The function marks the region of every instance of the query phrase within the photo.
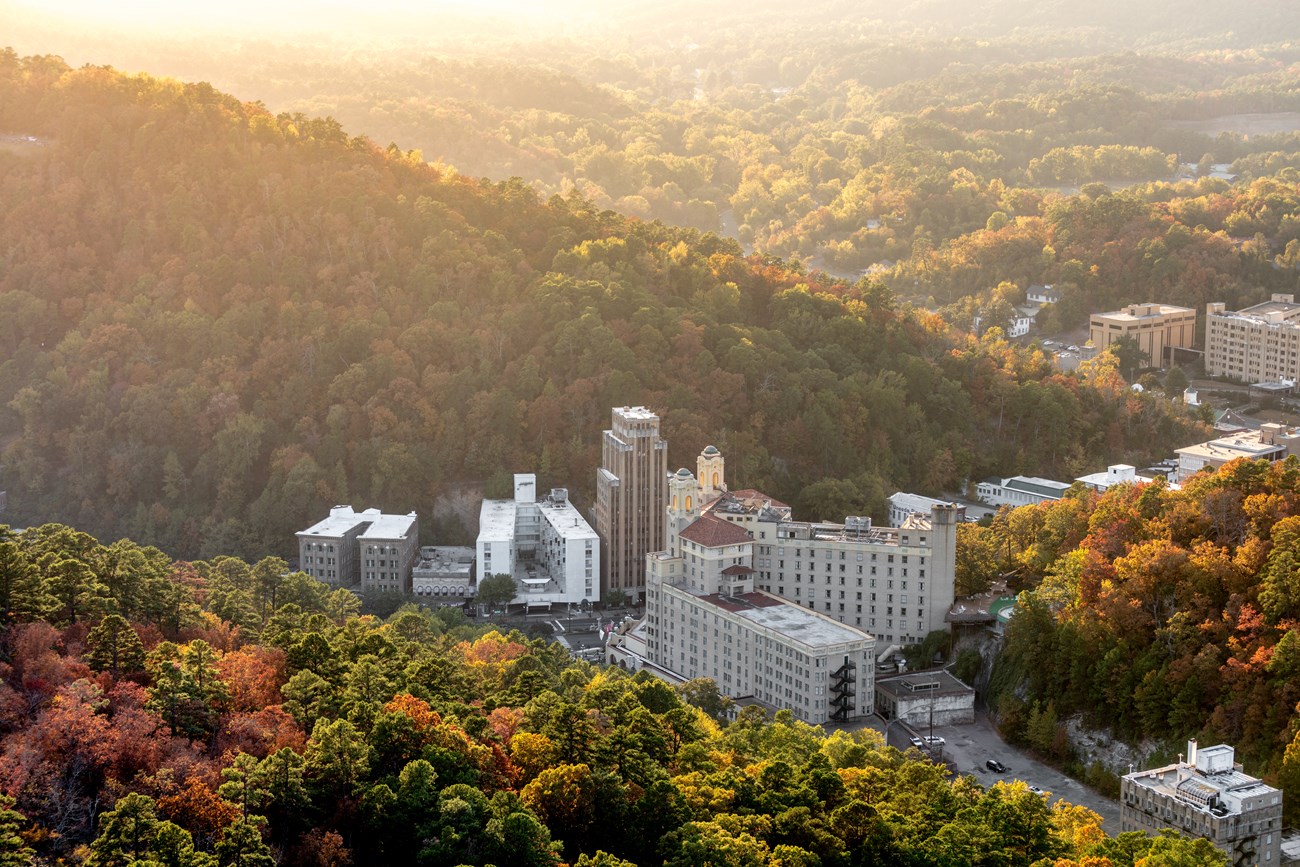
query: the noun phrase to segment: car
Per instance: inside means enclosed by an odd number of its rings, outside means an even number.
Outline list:
[[[1043,791],[1040,787],[1035,785],[1031,784],[1027,786],[1030,792],[1042,795]]]
[[[920,748],[924,745],[924,741],[920,737],[916,736],[911,736],[909,739],[911,746]]]
[[[1076,345],[1070,345],[1066,348],[1071,352],[1078,352],[1080,348]]]
[[[986,761],[986,766],[989,770],[999,774],[1007,772],[1006,766],[996,760],[991,759]]]
[[[934,736],[930,735],[923,738],[925,743],[931,746],[940,746],[945,744],[945,739],[940,736]]]

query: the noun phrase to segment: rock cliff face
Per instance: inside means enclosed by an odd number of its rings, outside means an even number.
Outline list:
[[[1098,763],[1108,771],[1118,776],[1158,764],[1169,757],[1158,754],[1158,744],[1148,739],[1134,745],[1113,738],[1109,733],[1097,731],[1086,726],[1080,716],[1067,718],[1063,723],[1069,743],[1082,766],[1086,768]]]
[[[452,526],[458,521],[466,530],[469,538],[463,544],[473,544],[479,532],[480,507],[485,493],[484,484],[475,482],[447,486],[433,499],[432,514],[435,521]],[[449,544],[448,540],[434,539],[434,544]]]

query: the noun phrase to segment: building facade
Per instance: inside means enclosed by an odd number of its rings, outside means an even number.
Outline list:
[[[646,614],[635,647],[655,668],[682,679],[711,677],[725,694],[792,710],[797,718],[812,723],[855,720],[873,712],[874,638],[804,606],[754,589],[754,541],[748,530],[713,514],[700,515],[697,500],[687,504],[684,492],[699,489],[689,471],[681,471],[672,478],[677,508],[668,508],[669,549],[647,554]]]
[[[1115,341],[1124,337],[1132,337],[1141,351],[1147,354],[1151,366],[1163,366],[1168,362],[1167,350],[1172,347],[1193,348],[1196,328],[1196,311],[1192,309],[1154,303],[1130,304],[1119,311],[1092,314],[1090,318],[1090,341],[1098,352],[1103,351]]]
[[[973,723],[975,694],[973,689],[943,669],[930,671],[911,672],[877,679],[875,685],[875,712],[884,719],[899,719],[915,729],[932,725],[952,725]]]
[[[667,442],[659,436],[659,417],[646,407],[613,408],[611,427],[603,433],[601,467],[597,470],[595,520],[601,551],[600,592],[622,591],[635,601],[645,593],[645,554],[664,548],[668,474]]]
[[[461,605],[476,594],[476,583],[474,573],[475,549],[470,547],[425,546],[420,548],[419,558],[412,570],[412,592],[415,596],[425,598],[432,602],[447,605]]]
[[[334,506],[328,517],[298,534],[300,569],[320,581],[339,587],[411,593],[411,571],[418,550],[418,520],[415,512],[404,515],[384,514],[374,508],[358,513],[350,506]]]
[[[868,517],[848,517],[843,524],[803,522],[791,520],[759,521],[755,537],[756,586],[845,624],[870,632],[884,647],[921,643],[931,631],[948,631],[946,615],[955,600],[955,558],[957,525],[963,521],[964,509],[950,504],[933,505],[928,515],[910,515],[900,528],[873,527]]]
[[[476,554],[480,575],[509,574],[515,578],[517,590],[516,600],[538,606],[565,603],[595,602],[600,600],[599,570],[601,545],[599,537],[569,500],[567,489],[555,488],[539,499],[536,492],[536,477],[532,474],[515,474],[514,479],[514,498],[510,500],[484,500],[480,511],[480,532],[476,542]]]
[[[1232,746],[1220,745],[1200,749],[1194,740],[1188,742],[1187,758],[1169,766],[1128,774],[1121,778],[1121,832],[1141,831],[1152,835],[1167,827],[1207,840],[1226,853],[1233,867],[1275,867],[1280,863],[1282,851],[1282,792],[1243,772],[1242,765],[1235,763]]]
[[[1234,312],[1227,311],[1224,303],[1207,304],[1205,367],[1208,376],[1222,376],[1246,383],[1283,381],[1300,382],[1300,304],[1296,304],[1292,294],[1274,294],[1269,301]]]

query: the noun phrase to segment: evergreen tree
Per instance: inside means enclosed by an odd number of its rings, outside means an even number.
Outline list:
[[[89,633],[86,640],[87,648],[84,659],[95,671],[108,671],[115,677],[124,672],[142,671],[146,662],[143,644],[135,630],[124,618],[117,614],[109,614]]]
[[[34,864],[34,852],[26,843],[20,834],[20,829],[27,823],[24,816],[12,809],[15,802],[13,798],[0,794],[0,867],[27,867]]]

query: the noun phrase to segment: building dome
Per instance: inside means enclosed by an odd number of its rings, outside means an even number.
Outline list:
[[[708,445],[703,450],[702,454],[706,456],[713,456],[719,454],[719,450],[713,445]]]
[[[691,477],[692,475],[688,469],[683,467],[676,472],[675,476],[680,479],[686,479]]]

